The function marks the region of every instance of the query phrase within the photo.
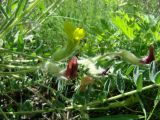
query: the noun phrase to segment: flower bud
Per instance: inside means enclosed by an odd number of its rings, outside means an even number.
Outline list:
[[[78,68],[77,57],[74,56],[68,63],[66,73],[65,71],[65,76],[69,79],[75,79],[77,77],[78,73],[77,72]]]

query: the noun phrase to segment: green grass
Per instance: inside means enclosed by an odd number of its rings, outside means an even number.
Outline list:
[[[160,81],[159,73],[160,67],[159,63],[160,57],[160,17],[159,19],[160,11],[159,7],[160,3],[158,0],[135,1],[125,0],[36,0],[2,0],[0,3],[0,89],[0,119],[14,119],[18,120],[25,119],[51,119],[60,120],[95,119],[101,120],[105,119],[118,120],[140,119],[151,120],[160,120],[160,115],[159,103],[160,95]],[[73,56],[77,56],[78,60],[78,69],[76,79],[70,79],[65,76],[67,65]],[[148,54],[150,44],[154,46],[156,60],[148,64],[142,64],[138,61]],[[72,36],[75,32],[75,28],[81,28],[85,30],[85,37],[78,43]],[[74,27],[72,28],[70,24],[64,28],[64,24],[70,22]],[[76,69],[73,64],[74,72]],[[73,61],[69,63],[75,64]]]

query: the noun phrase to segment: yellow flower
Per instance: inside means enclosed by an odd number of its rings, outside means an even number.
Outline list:
[[[73,33],[73,37],[74,39],[79,41],[80,39],[84,38],[85,34],[85,33],[84,29],[78,28],[76,28]]]

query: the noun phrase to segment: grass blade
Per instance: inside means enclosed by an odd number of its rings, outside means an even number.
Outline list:
[[[9,17],[11,16],[11,10],[12,0],[7,0],[7,2],[6,11]]]
[[[8,16],[6,12],[0,3],[0,9],[6,19],[8,19]]]
[[[15,15],[15,17],[20,16],[22,14],[25,7],[28,1],[29,0],[20,0],[18,4],[17,9]]]

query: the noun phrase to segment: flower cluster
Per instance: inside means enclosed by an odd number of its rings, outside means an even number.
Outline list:
[[[78,28],[76,28],[73,33],[73,37],[74,39],[79,41],[80,39],[84,38],[85,34],[84,29]]]

